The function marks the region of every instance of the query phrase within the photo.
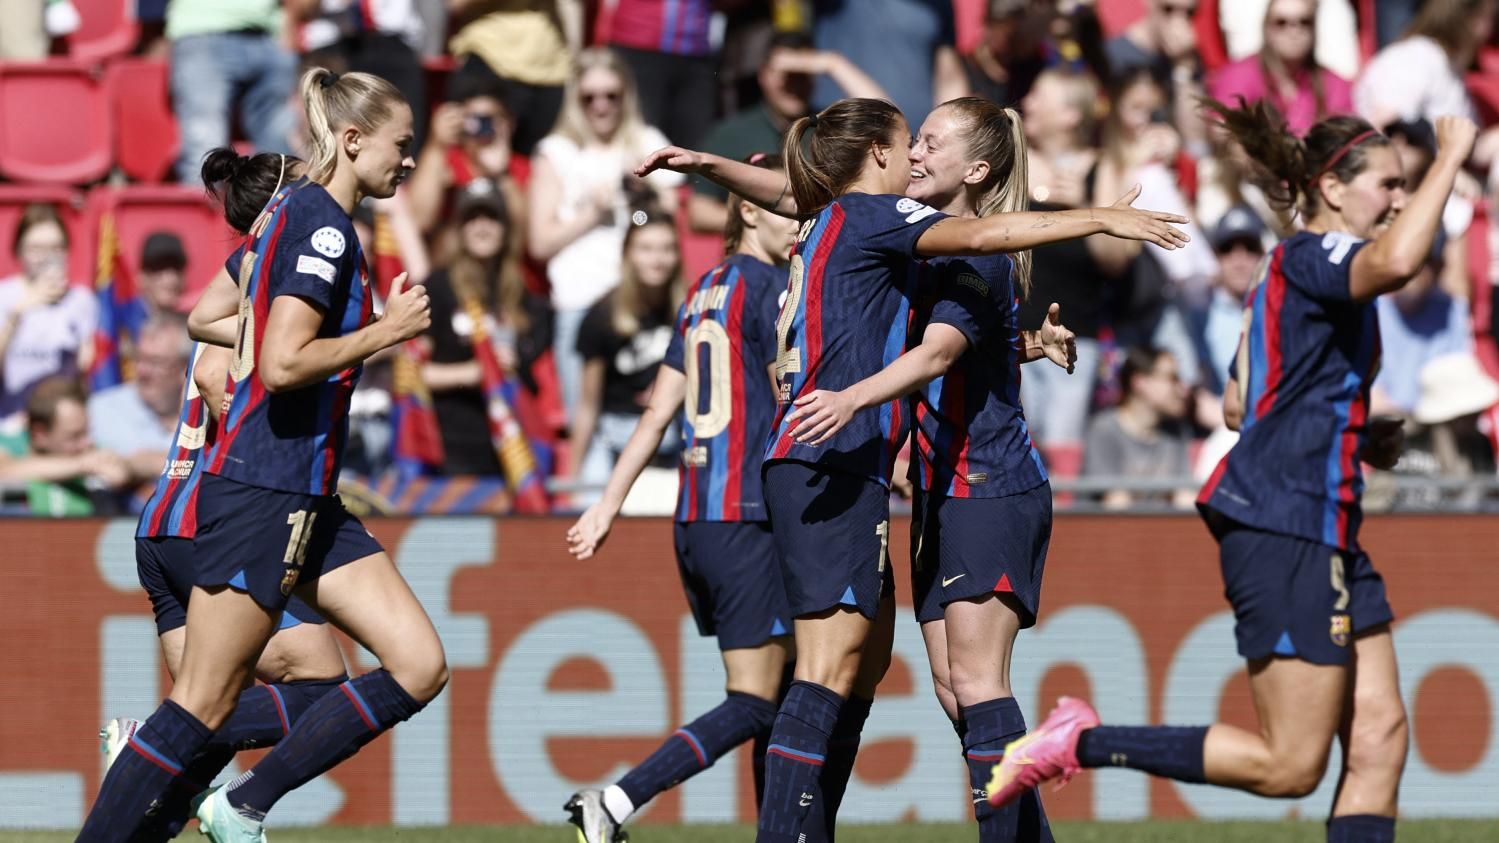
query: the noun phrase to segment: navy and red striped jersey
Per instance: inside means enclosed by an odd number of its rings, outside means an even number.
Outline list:
[[[203,467],[202,450],[213,441],[216,431],[205,402],[194,380],[194,368],[205,346],[194,343],[187,371],[185,393],[178,424],[164,467],[153,492],[142,510],[136,533],[137,538],[179,537],[192,539],[196,532],[197,503],[196,498]]]
[[[917,345],[929,324],[946,324],[962,332],[970,348],[946,372],[913,397],[913,455],[910,478],[920,489],[952,497],[1000,497],[1034,489],[1048,479],[1039,454],[1032,443],[1020,401],[1020,389],[1023,343],[1018,321],[1019,301],[1013,284],[1011,259],[1006,254],[986,257],[933,259],[923,264],[923,272],[931,275],[934,283],[924,283],[913,316],[910,344]]]
[[[710,0],[617,0],[609,24],[608,43],[620,46],[675,55],[705,56],[711,53],[710,26],[713,10]]]
[[[1301,232],[1277,246],[1269,255],[1247,305],[1248,315],[1234,374],[1245,403],[1239,441],[1223,459],[1199,495],[1198,504],[1249,526],[1349,550],[1357,549],[1363,479],[1358,454],[1365,438],[1370,389],[1379,365],[1380,341],[1375,303],[1353,301],[1348,274],[1354,257],[1365,242],[1340,231],[1323,234]]]
[[[895,457],[909,430],[907,407],[901,399],[860,411],[828,442],[816,446],[794,442],[785,419],[796,399],[817,389],[842,390],[880,371],[905,352],[911,291],[919,272],[915,249],[921,234],[947,216],[917,201],[899,196],[855,193],[840,196],[803,225],[794,249],[787,296],[778,320],[778,407],[765,459],[792,459],[822,465],[889,485]]]
[[[770,370],[776,358],[776,326],[780,298],[787,288],[787,271],[746,255],[731,255],[692,284],[679,313],[663,364],[686,374],[687,384],[682,430],[684,446],[679,474],[679,496],[676,521],[762,521],[767,519],[761,484],[761,464],[776,405]]]
[[[362,372],[362,364],[349,367],[314,385],[273,394],[264,387],[257,366],[266,341],[265,328],[274,298],[285,295],[297,296],[316,306],[324,315],[317,337],[334,338],[354,332],[372,321],[372,298],[368,271],[350,218],[321,185],[303,179],[284,189],[269,203],[250,232],[244,264],[239,274],[241,297],[238,340],[227,380],[221,435],[209,455],[207,471],[252,486],[304,494],[329,495],[335,492],[348,432],[348,402]]]

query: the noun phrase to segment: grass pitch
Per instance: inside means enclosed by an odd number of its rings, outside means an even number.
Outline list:
[[[1057,841],[1068,843],[1323,843],[1326,834],[1321,822],[1276,822],[1211,823],[1187,821],[1157,821],[1137,823],[1067,822],[1053,824]],[[534,827],[336,828],[269,829],[267,838],[274,843],[525,843],[575,843],[572,826]],[[977,839],[972,825],[922,824],[918,825],[840,826],[839,839],[842,843],[953,843]],[[1399,843],[1492,843],[1499,840],[1499,821],[1413,821],[1401,821],[1398,830]],[[748,825],[644,826],[631,830],[631,843],[752,843],[755,829]],[[0,832],[0,843],[65,843],[75,836],[69,832]],[[177,839],[191,843],[202,839],[190,829]]]

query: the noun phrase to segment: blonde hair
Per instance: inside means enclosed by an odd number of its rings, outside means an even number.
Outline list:
[[[1101,91],[1097,79],[1087,71],[1069,69],[1059,66],[1046,69],[1039,74],[1033,87],[1044,79],[1053,79],[1063,86],[1063,99],[1068,106],[1077,110],[1079,114],[1079,121],[1072,133],[1073,146],[1085,148],[1093,146],[1097,131],[1097,125],[1100,117]]]
[[[326,183],[332,176],[338,160],[338,132],[342,127],[353,126],[364,132],[372,132],[392,116],[393,105],[406,103],[399,91],[387,80],[371,74],[356,72],[338,74],[321,66],[307,69],[301,78],[300,90],[307,118],[310,143],[306,174],[313,182]]]
[[[658,308],[659,321],[670,324],[675,317],[677,308],[684,297],[684,285],[681,270],[680,251],[675,224],[671,216],[656,210],[644,211],[646,217],[644,222],[630,225],[624,240],[620,283],[612,293],[610,307],[611,327],[619,336],[628,337],[640,332],[642,315],[649,310],[643,286],[630,263],[623,255],[627,255],[632,242],[638,234],[648,228],[660,226],[670,231],[678,249],[678,262],[668,283],[668,294]]]
[[[638,148],[645,123],[641,113],[636,85],[632,72],[614,51],[606,47],[592,47],[582,50],[577,56],[572,74],[567,81],[564,93],[563,104],[552,133],[567,138],[580,146],[592,141],[604,141],[596,137],[585,116],[580,95],[581,78],[590,70],[603,69],[615,75],[621,86],[621,119],[618,127],[608,144],[630,150]]]
[[[960,133],[970,159],[985,161],[989,166],[989,174],[979,187],[983,191],[977,210],[980,217],[1026,210],[1028,203],[1028,154],[1022,118],[1014,108],[1002,108],[987,99],[972,96],[958,98],[942,104],[939,108],[955,110],[962,122]],[[1022,299],[1028,297],[1031,278],[1032,254],[1029,249],[1011,253],[1014,270],[1013,279]]]

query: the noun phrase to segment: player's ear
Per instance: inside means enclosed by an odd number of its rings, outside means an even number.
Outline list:
[[[989,176],[991,168],[988,162],[984,160],[978,160],[970,162],[965,172],[963,180],[965,184],[982,184]]]
[[[346,155],[351,159],[356,159],[363,142],[362,132],[355,126],[350,125],[340,133],[340,141]]]
[[[1317,180],[1313,188],[1319,192],[1320,199],[1333,210],[1341,212],[1344,206],[1347,186],[1334,173],[1328,172],[1322,174]]]
[[[737,210],[742,226],[746,229],[753,229],[758,227],[760,209],[751,202],[744,200],[737,200]]]

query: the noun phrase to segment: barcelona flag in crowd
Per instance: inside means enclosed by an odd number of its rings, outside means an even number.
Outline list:
[[[133,277],[121,247],[112,212],[107,211],[101,215],[95,286],[99,312],[94,341],[94,355],[88,375],[90,392],[95,392],[133,379],[131,360],[125,350],[133,344],[145,319],[145,307],[136,290]]]
[[[393,361],[392,384],[392,457],[398,473],[408,478],[437,472],[443,463],[444,455],[438,424],[430,393],[420,371],[431,355],[421,337],[402,343]],[[398,248],[387,215],[377,211],[374,220],[374,250],[373,285],[382,300],[386,298],[395,279],[403,270]]]

